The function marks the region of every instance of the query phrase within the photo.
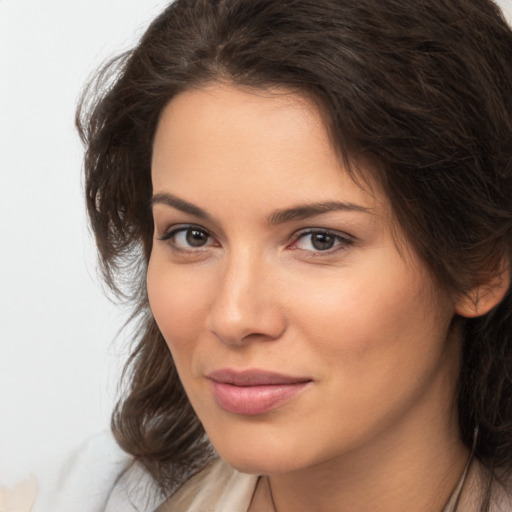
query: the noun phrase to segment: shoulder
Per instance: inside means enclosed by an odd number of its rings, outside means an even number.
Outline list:
[[[186,481],[173,496],[159,508],[157,512],[203,512],[207,510],[211,512],[222,512],[236,510],[247,510],[251,501],[259,476],[241,473],[231,467],[217,456],[204,468]]]
[[[55,489],[42,501],[36,503],[36,512],[140,512],[153,511],[164,500],[155,482],[145,469],[119,447],[110,433],[105,432],[92,437],[70,456],[62,467]]]
[[[512,512],[512,473],[509,473],[501,476],[501,478],[493,483],[490,512]]]
[[[91,438],[79,449],[71,455],[62,469],[60,478],[55,491],[46,505],[39,504],[36,512],[151,512],[158,511],[187,512],[224,512],[228,510],[247,510],[257,482],[257,476],[240,473],[216,457],[202,469],[191,477],[189,472],[183,472],[183,476],[173,489],[168,489],[165,495],[147,470],[119,447],[110,433],[102,433]]]
[[[489,487],[490,476],[489,472],[482,463],[475,459],[471,467],[466,480],[459,506],[456,510],[462,512],[480,512],[489,492],[489,507],[484,509],[490,512],[512,512],[512,473],[503,473],[496,478],[493,478],[491,486]]]

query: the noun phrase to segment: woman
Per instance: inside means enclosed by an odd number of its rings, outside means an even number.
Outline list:
[[[88,207],[106,281],[114,291],[133,302],[139,328],[127,372],[129,387],[113,415],[114,438],[135,461],[117,472],[98,509],[111,510],[136,502],[145,510],[174,511],[449,511],[512,510],[508,484],[512,462],[511,299],[509,291],[512,237],[512,34],[495,5],[487,0],[346,1],[342,0],[177,0],[156,19],[134,50],[107,66],[80,106],[78,125],[87,148],[85,163]]]

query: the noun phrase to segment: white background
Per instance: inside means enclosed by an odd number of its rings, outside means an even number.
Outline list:
[[[103,60],[130,47],[151,20],[168,2],[162,0],[0,0],[0,483],[9,484],[33,472],[54,467],[60,458],[91,434],[107,428],[116,390],[120,362],[124,357],[123,336],[113,341],[127,314],[105,299],[95,269],[95,253],[85,218],[81,179],[82,149],[73,125],[75,104],[87,77]]]
[[[126,353],[125,334],[114,339],[127,313],[104,299],[96,274],[94,249],[86,225],[81,185],[81,148],[73,126],[74,108],[81,88],[90,73],[105,59],[130,46],[167,1],[163,0],[0,0],[0,482],[10,484],[34,472],[37,476],[56,466],[62,457],[91,434],[108,428],[121,361]],[[501,5],[512,15],[512,0],[500,0]]]

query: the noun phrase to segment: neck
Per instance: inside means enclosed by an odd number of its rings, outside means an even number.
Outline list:
[[[404,452],[397,453],[384,445],[372,453],[348,455],[342,463],[338,460],[329,461],[308,470],[266,477],[266,486],[267,502],[272,502],[276,512],[304,512],[314,510],[320,512],[373,512],[377,507],[380,512],[410,512],[412,503],[415,512],[427,512],[442,511],[464,470],[468,455],[466,447],[455,437],[450,443],[444,443],[438,438],[427,446],[411,446],[405,443]]]

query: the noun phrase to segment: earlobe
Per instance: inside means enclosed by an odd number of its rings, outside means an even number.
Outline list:
[[[489,280],[472,288],[468,293],[457,300],[455,306],[455,312],[462,317],[472,318],[484,315],[501,302],[508,290],[510,285],[510,269],[508,264],[503,266],[503,270],[491,276]]]

